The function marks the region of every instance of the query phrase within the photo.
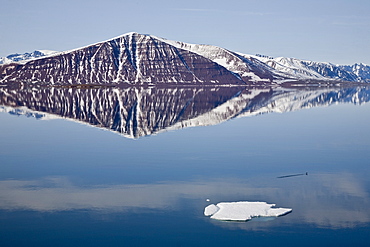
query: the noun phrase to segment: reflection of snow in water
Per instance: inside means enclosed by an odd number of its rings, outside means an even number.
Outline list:
[[[285,208],[272,208],[276,204],[268,204],[265,202],[252,202],[243,201],[239,202],[221,202],[216,205],[212,204],[206,207],[204,211],[204,215],[209,216],[214,219],[221,220],[242,221],[246,221],[251,219],[254,217],[276,217],[284,215],[290,213],[293,209]]]

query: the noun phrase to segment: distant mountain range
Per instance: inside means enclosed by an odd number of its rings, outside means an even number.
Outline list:
[[[269,87],[256,87],[252,86],[234,87],[192,87],[188,86],[180,87],[99,87],[90,89],[61,87],[26,87],[20,90],[3,85],[0,89],[0,111],[7,112],[11,114],[31,116],[41,119],[64,118],[97,127],[107,129],[129,138],[137,138],[166,131],[198,126],[215,125],[234,118],[260,115],[275,112],[283,113],[303,109],[340,103],[347,103],[360,104],[370,101],[370,87],[356,87],[352,88],[342,87],[328,87],[284,88],[279,86]]]
[[[45,50],[36,50],[34,51],[29,53],[17,54],[19,53],[9,55],[6,57],[0,57],[0,65],[3,64],[7,64],[15,62],[24,62],[24,61],[33,59],[49,55],[59,53],[55,51]]]
[[[32,53],[16,54],[0,59],[0,83],[14,82],[63,85],[68,84],[119,84],[142,85],[222,85],[279,84],[288,82],[319,83],[334,83],[347,82],[370,83],[370,66],[364,64],[346,65],[336,65],[329,63],[308,61],[291,58],[280,57],[276,58],[260,55],[247,55],[211,45],[191,44],[169,40],[150,35],[134,33],[129,33],[112,39],[65,52],[36,51]]]

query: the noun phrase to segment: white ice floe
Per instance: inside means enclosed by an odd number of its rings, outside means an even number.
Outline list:
[[[293,209],[285,208],[272,208],[276,204],[269,204],[265,202],[255,202],[241,201],[239,202],[223,202],[216,204],[218,205],[211,204],[206,207],[204,211],[204,216],[211,216],[211,218],[219,220],[240,221],[245,221],[249,220],[254,217],[276,217],[284,215],[290,213]]]

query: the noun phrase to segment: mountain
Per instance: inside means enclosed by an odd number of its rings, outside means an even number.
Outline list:
[[[346,71],[357,76],[357,81],[361,81],[365,82],[370,83],[370,66],[362,63],[357,63],[353,65],[343,65],[339,67]]]
[[[275,58],[259,55],[257,55],[252,57],[254,57],[272,68],[284,74],[288,74],[293,78],[304,80],[316,79],[317,80],[336,80],[354,82],[370,82],[370,66],[362,64],[356,64],[352,66],[335,65],[330,63],[324,62],[318,62],[281,57]]]
[[[274,58],[266,56],[244,54],[235,52],[216,46],[197,44],[190,44],[182,42],[169,40],[151,35],[147,35],[135,33],[129,33],[119,37],[80,48],[20,62],[14,58],[12,63],[0,65],[0,83],[14,82],[63,85],[70,84],[100,84],[161,85],[213,85],[278,84],[295,81],[302,83],[308,83],[313,80],[317,83],[360,82],[370,82],[370,67],[363,64],[348,66],[332,65],[334,64],[301,60],[292,58]]]
[[[340,103],[348,103],[359,104],[370,101],[370,87],[340,88],[314,87],[295,89],[277,86],[271,87],[257,87],[253,86],[233,87],[189,87],[99,87],[90,89],[82,88],[50,87],[26,87],[20,90],[2,86],[0,90],[0,110],[13,114],[30,116],[42,119],[63,118],[109,130],[129,138],[138,138],[143,136],[156,134],[165,131],[198,126],[215,125],[234,118],[253,116],[275,112],[288,112],[303,109]]]
[[[23,64],[11,64],[0,66],[0,80],[5,81],[19,81],[29,83],[66,84],[99,84],[124,83],[140,85],[157,84],[236,84],[245,83],[233,73],[225,68],[207,58],[183,49],[179,49],[169,44],[148,35],[144,35],[136,33],[131,33],[109,40],[78,49],[43,58],[33,60]]]
[[[50,55],[58,53],[56,51],[44,50],[35,50],[36,51],[34,51],[30,53],[17,54],[19,53],[9,55],[6,57],[0,57],[0,65],[3,64],[7,64],[15,62],[23,62],[27,60],[31,60],[32,59]]]

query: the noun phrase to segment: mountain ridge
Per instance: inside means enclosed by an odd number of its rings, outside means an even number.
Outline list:
[[[336,65],[325,62],[317,62],[284,57],[274,58],[266,56],[245,54],[231,51],[227,49],[211,45],[193,44],[169,40],[151,35],[131,32],[105,41],[66,51],[47,55],[23,61],[18,60],[7,64],[0,65],[0,83],[15,82],[50,84],[113,84],[148,85],[169,84],[216,85],[265,84],[279,84],[288,81],[313,80],[331,82],[351,82],[370,83],[370,66],[364,64],[346,65]]]

